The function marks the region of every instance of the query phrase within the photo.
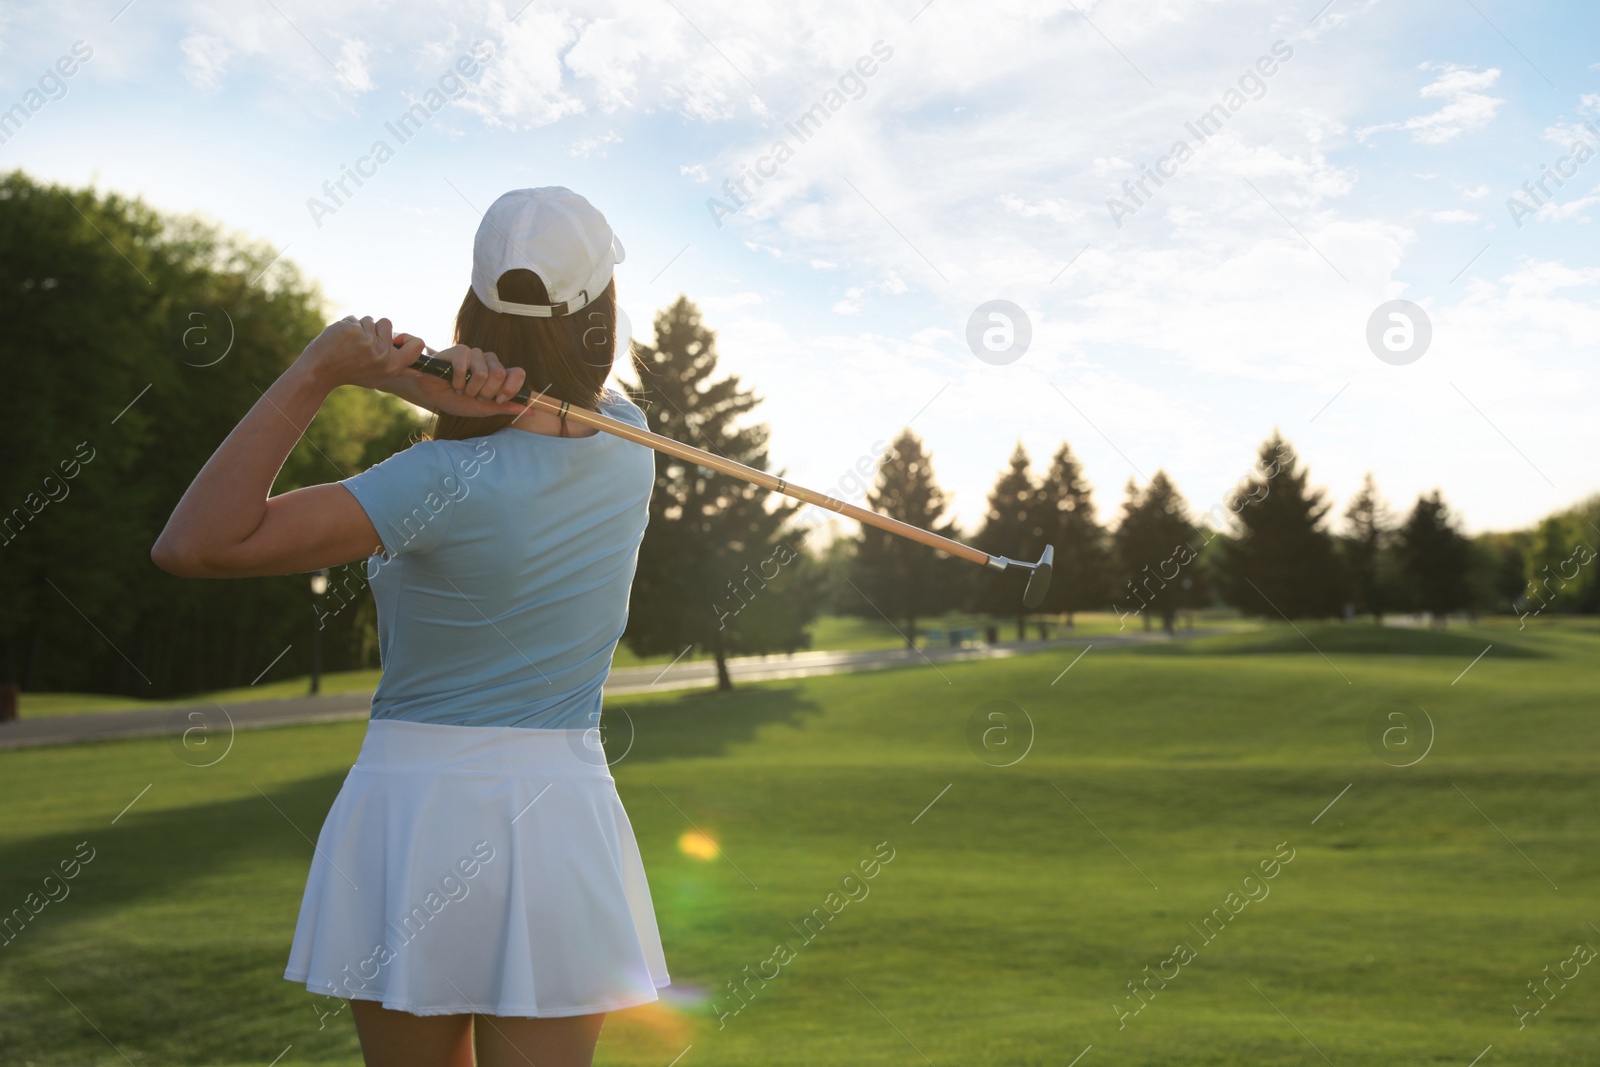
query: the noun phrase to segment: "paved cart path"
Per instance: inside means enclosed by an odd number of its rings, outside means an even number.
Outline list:
[[[189,704],[166,707],[27,718],[0,724],[0,749],[5,749],[146,736],[178,735],[189,729],[244,729],[367,718],[372,694],[363,692],[220,704]],[[1163,634],[1140,632],[1070,640],[1013,642],[961,648],[802,652],[789,655],[738,657],[728,661],[729,672],[735,683],[795,678],[907,666],[928,668],[960,660],[1001,658],[1052,649],[1062,652],[1064,667],[1087,646],[1114,646],[1168,640]],[[607,697],[708,687],[717,683],[714,660],[694,660],[659,666],[613,669],[604,687]],[[1203,636],[1216,630],[1179,630],[1178,637]]]

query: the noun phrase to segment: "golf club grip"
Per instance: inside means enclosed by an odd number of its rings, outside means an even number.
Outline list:
[[[790,483],[784,479],[627,423],[581,408],[568,406],[565,412],[566,419],[612,434],[697,465],[703,466],[806,503],[812,504],[980,565],[989,563],[990,555],[964,544],[890,517]],[[562,413],[563,403],[525,388],[509,400],[558,415]],[[448,381],[453,379],[453,365],[447,360],[423,354],[410,367]]]
[[[433,356],[424,354],[411,364],[411,368],[433,375],[445,381],[453,381],[453,365],[450,361]],[[508,399],[507,403],[517,403],[528,404],[534,399],[531,391],[526,385],[523,389]],[[559,408],[559,402],[548,402],[553,405],[545,410],[556,412]],[[535,402],[533,406],[544,407],[544,405]]]

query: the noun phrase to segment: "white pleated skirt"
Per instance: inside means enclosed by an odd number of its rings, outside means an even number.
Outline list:
[[[553,1017],[619,1010],[654,1001],[669,979],[642,859],[595,731],[451,726],[375,719],[319,834],[284,977],[315,993],[380,1002],[388,1008],[419,1015],[458,1014]]]

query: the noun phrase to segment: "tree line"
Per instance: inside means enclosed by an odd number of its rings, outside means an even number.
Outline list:
[[[1101,525],[1081,463],[1064,441],[1038,476],[1020,442],[989,492],[982,521],[968,533],[953,518],[924,443],[908,429],[873,450],[871,466],[851,472],[833,491],[843,500],[862,488],[871,509],[999,555],[1034,561],[1047,543],[1055,548],[1054,579],[1038,614],[1071,620],[1078,611],[1112,612],[1126,625],[1173,630],[1180,613],[1228,606],[1247,616],[1289,620],[1423,613],[1441,626],[1453,613],[1514,612],[1526,618],[1543,610],[1594,613],[1600,605],[1592,545],[1600,540],[1600,496],[1544,520],[1535,530],[1468,537],[1438,489],[1421,495],[1402,518],[1391,513],[1370,473],[1342,511],[1310,482],[1309,468],[1276,430],[1260,447],[1253,464],[1223,498],[1196,512],[1163,470],[1142,485],[1130,477],[1115,522]],[[827,510],[779,500],[730,477],[659,455],[651,521],[641,553],[626,641],[639,654],[675,654],[696,646],[717,657],[723,686],[726,655],[791,651],[808,646],[808,626],[820,611],[888,619],[913,646],[922,621],[958,610],[1014,619],[1019,640],[1030,619],[1021,602],[1026,573],[981,569],[872,527],[815,550],[807,542]],[[655,317],[655,344],[635,344],[636,390],[653,430],[763,470],[768,470],[767,427],[738,421],[760,403],[733,375],[717,378],[715,337],[692,302],[683,296]]]
[[[1056,546],[1054,580],[1040,612],[1066,617],[1088,610],[1114,613],[1121,623],[1173,630],[1180,612],[1230,606],[1244,615],[1285,621],[1421,613],[1440,626],[1454,613],[1514,613],[1525,620],[1546,610],[1591,614],[1600,609],[1593,545],[1600,540],[1600,495],[1547,518],[1533,530],[1467,536],[1439,489],[1420,495],[1403,517],[1396,517],[1382,498],[1372,473],[1341,512],[1309,479],[1309,469],[1277,431],[1259,447],[1254,467],[1219,501],[1197,514],[1163,470],[1141,485],[1130,477],[1116,521],[1106,528],[1095,517],[1092,492],[1068,443],[1060,444],[1044,474],[1034,477],[1026,451],[1019,443],[994,485],[972,543],[989,553],[1033,560],[1046,543]],[[960,609],[1015,616],[1019,640],[1026,631],[1020,593],[1025,576],[973,576],[916,558],[917,550],[876,531],[862,531],[854,561],[860,584],[873,589],[879,610],[901,621],[910,640],[919,618]],[[945,505],[922,442],[905,430],[882,465],[870,503],[881,511],[921,524],[939,524]],[[942,531],[960,537],[960,531],[947,521]],[[880,560],[898,557],[898,566],[880,567]]]
[[[327,321],[321,290],[269,247],[111,193],[46,184],[14,171],[0,179],[0,349],[10,380],[0,397],[8,454],[0,473],[0,686],[163,697],[307,674],[315,629],[327,671],[377,666],[375,614],[362,562],[334,570],[328,594],[314,606],[306,575],[198,582],[174,578],[151,565],[148,550],[189,481],[247,408]],[[1236,494],[1195,515],[1164,472],[1128,489],[1117,522],[1101,527],[1079,461],[1064,443],[1038,477],[1020,446],[998,478],[972,542],[990,552],[1032,560],[1046,541],[1057,547],[1055,580],[1042,612],[1068,619],[1078,611],[1116,611],[1126,619],[1171,627],[1179,613],[1223,602],[1253,614],[1299,618],[1405,610],[1596,611],[1600,597],[1587,554],[1600,506],[1592,500],[1526,531],[1466,539],[1438,493],[1420,499],[1403,521],[1390,518],[1370,481],[1338,526],[1287,443],[1275,435]],[[727,685],[727,657],[808,648],[811,624],[823,612],[886,617],[914,642],[921,621],[953,609],[1017,616],[1022,576],[983,570],[871,529],[822,546],[815,534],[830,513],[793,503],[726,476],[658,454],[649,528],[641,547],[625,642],[638,655],[710,654]],[[767,471],[769,431],[751,418],[762,400],[736,376],[719,372],[715,334],[685,296],[656,315],[654,337],[618,361],[653,430]],[[426,426],[418,411],[389,396],[346,387],[335,392],[283,466],[273,491],[347,477],[406,447]],[[949,536],[962,537],[923,443],[908,431],[874,444],[828,492]]]

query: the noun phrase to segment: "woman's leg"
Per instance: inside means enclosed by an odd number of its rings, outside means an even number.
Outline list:
[[[472,1040],[472,1016],[468,1014],[420,1016],[385,1008],[375,1001],[351,1000],[351,1008],[367,1067],[473,1067]]]
[[[475,1036],[479,1067],[576,1067],[590,1067],[606,1013],[556,1018],[534,1018],[480,1015],[475,1017]]]

